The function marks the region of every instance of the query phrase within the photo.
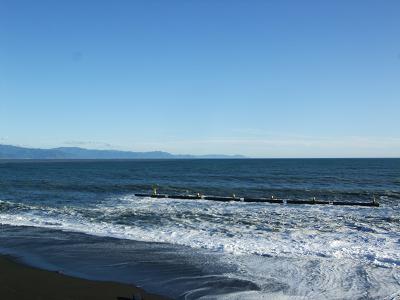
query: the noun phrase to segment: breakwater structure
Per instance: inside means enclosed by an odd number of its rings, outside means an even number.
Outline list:
[[[222,196],[209,196],[198,193],[194,195],[192,194],[179,194],[175,195],[163,194],[159,194],[155,188],[153,188],[153,192],[148,194],[144,193],[135,193],[135,196],[141,197],[162,198],[178,199],[191,200],[205,200],[225,202],[235,201],[242,202],[272,203],[277,204],[289,204],[287,205],[295,204],[302,205],[300,204],[319,205],[337,205],[356,206],[375,207],[379,207],[379,204],[374,195],[371,202],[344,201],[331,201],[317,200],[314,196],[311,200],[289,199],[282,199],[271,196],[270,198],[258,197],[238,197],[234,194],[231,196],[224,197]]]

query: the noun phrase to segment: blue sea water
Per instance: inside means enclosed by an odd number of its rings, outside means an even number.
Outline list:
[[[397,299],[400,295],[400,159],[238,159],[234,160],[159,160],[103,161],[0,161],[0,252],[14,254],[30,264],[87,278],[103,279],[137,284],[150,291],[181,299]],[[157,185],[160,192],[171,194],[200,192],[205,194],[268,197],[273,196],[285,199],[309,199],[313,197],[325,200],[368,202],[375,196],[380,203],[380,207],[300,205],[286,205],[232,202],[225,203],[202,200],[155,199],[135,196],[137,192],[150,192],[153,185]]]

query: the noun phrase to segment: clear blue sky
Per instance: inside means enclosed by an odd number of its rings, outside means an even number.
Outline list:
[[[37,147],[74,146],[144,151],[151,150],[198,154],[212,153],[241,154],[257,157],[309,157],[400,156],[400,1],[344,1],[199,1],[91,1],[79,0],[37,1],[0,0],[0,143]]]

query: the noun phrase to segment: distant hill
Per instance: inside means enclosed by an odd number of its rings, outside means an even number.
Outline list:
[[[76,147],[63,147],[48,149],[27,148],[9,145],[0,145],[0,159],[196,159],[219,158],[244,158],[244,156],[238,155],[203,155],[199,156],[195,155],[176,155],[166,152],[161,151],[141,152],[122,151],[114,150],[105,150],[87,149]]]

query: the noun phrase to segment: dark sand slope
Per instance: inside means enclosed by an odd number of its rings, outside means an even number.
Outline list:
[[[137,299],[151,300],[166,299],[162,297],[151,295],[141,289],[128,285],[110,282],[93,281],[70,277],[54,272],[37,269],[17,263],[8,257],[0,256],[0,299],[9,300],[54,300],[69,300],[94,299],[92,300],[131,299],[135,295]]]

